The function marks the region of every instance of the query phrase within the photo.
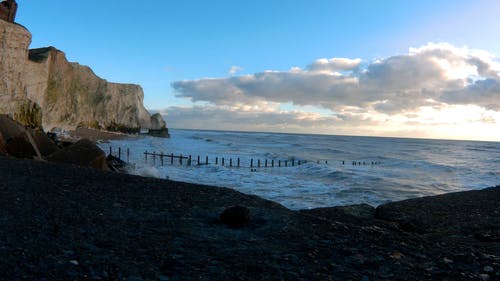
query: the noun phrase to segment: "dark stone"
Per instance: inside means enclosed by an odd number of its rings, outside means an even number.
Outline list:
[[[0,155],[6,155],[7,151],[6,150],[6,143],[4,139],[3,138],[2,134],[0,134]]]
[[[112,155],[108,155],[106,158],[106,161],[108,165],[111,170],[119,172],[124,170],[127,165],[127,163],[119,158]]]
[[[41,131],[37,130],[31,130],[31,134],[36,145],[39,151],[42,156],[47,156],[59,150],[59,148],[56,144],[48,135]]]
[[[23,133],[19,135],[10,139],[7,143],[6,150],[8,154],[18,158],[25,158],[30,159],[34,158],[35,155],[36,157],[36,152],[25,133]]]
[[[0,133],[3,137],[4,141],[7,142],[12,138],[16,137],[25,132],[25,128],[19,123],[15,121],[7,115],[1,114],[0,115]]]
[[[52,154],[45,158],[47,161],[79,165],[80,166],[86,166],[96,168],[96,169],[110,171],[106,161],[106,157],[105,152],[100,149],[95,143],[87,139],[83,139],[70,146],[64,148]]]
[[[225,209],[220,215],[219,217],[221,222],[224,224],[229,225],[227,226],[238,228],[247,225],[250,220],[250,211],[248,208],[241,206],[237,205]]]

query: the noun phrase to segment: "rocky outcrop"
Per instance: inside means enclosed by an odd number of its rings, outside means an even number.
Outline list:
[[[151,119],[151,127],[149,130],[149,135],[160,137],[169,137],[168,128],[167,130],[166,124],[162,117],[160,113],[155,113],[157,114],[152,115],[150,121]]]
[[[106,155],[95,143],[87,139],[83,139],[70,146],[64,148],[46,157],[46,161],[54,162],[70,164],[81,166],[93,167],[93,168],[101,170],[110,171],[106,161]]]
[[[70,130],[80,127],[102,129],[132,133],[139,132],[141,128],[157,130],[166,130],[165,123],[160,115],[152,118],[143,105],[144,94],[140,85],[112,83],[98,77],[89,67],[68,61],[64,53],[52,47],[27,50],[31,40],[31,33],[22,26],[0,20],[0,113],[7,113],[24,124],[33,127],[42,127],[46,130],[50,130],[54,127]],[[152,128],[152,119],[155,123]]]
[[[105,152],[98,147],[95,142],[88,139],[81,139],[75,143],[71,143],[61,149],[55,141],[42,131],[38,129],[25,128],[20,123],[15,121],[8,116],[0,114],[0,156],[10,156],[18,158],[33,159],[84,166],[106,171],[122,171],[125,163],[119,159],[110,159],[106,158]]]

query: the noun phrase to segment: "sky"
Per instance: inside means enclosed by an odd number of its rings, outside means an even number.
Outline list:
[[[141,85],[145,93],[144,103],[149,112],[161,112],[169,127],[177,128],[380,136],[500,141],[500,16],[500,0],[361,1],[270,0],[166,1],[92,0],[80,1],[56,0],[52,1],[18,0],[19,7],[16,21],[29,29],[33,35],[31,48],[53,46],[65,52],[68,59],[91,67],[97,75],[111,82],[134,83]]]

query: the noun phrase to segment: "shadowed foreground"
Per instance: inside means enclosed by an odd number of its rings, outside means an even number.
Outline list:
[[[229,189],[140,177],[71,166],[0,157],[0,271],[6,280],[22,279],[69,280],[247,280],[416,280],[429,279],[452,280],[494,280],[500,277],[500,187],[410,200],[383,205],[375,210],[366,206],[347,208],[326,208],[303,211],[291,211],[276,203]],[[242,204],[250,209],[250,223],[242,228],[230,228],[218,221],[219,215],[226,207]]]

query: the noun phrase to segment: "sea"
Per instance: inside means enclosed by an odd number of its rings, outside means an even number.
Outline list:
[[[479,189],[500,185],[500,142],[465,141],[353,136],[242,132],[170,129],[171,138],[159,138],[146,136],[124,140],[114,140],[99,144],[102,149],[115,155],[120,151],[120,158],[132,164],[129,169],[131,174],[230,188],[277,202],[291,209],[305,209],[365,203],[376,206],[387,202],[459,191]],[[152,156],[153,152],[164,156]]]

